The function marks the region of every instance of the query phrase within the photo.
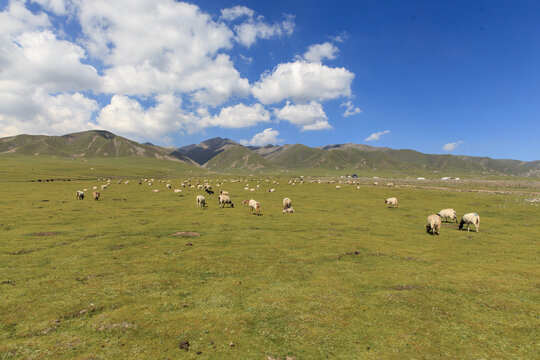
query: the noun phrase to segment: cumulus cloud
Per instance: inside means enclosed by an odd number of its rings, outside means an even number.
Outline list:
[[[99,127],[106,129],[118,134],[138,140],[143,140],[141,136],[155,140],[166,142],[170,141],[166,134],[172,132],[176,132],[191,124],[197,122],[192,116],[184,114],[181,108],[181,102],[178,98],[171,94],[165,94],[157,97],[157,104],[153,107],[145,109],[137,100],[121,95],[114,95],[111,99],[110,104],[101,109],[100,113],[96,120]]]
[[[354,107],[354,106],[351,101],[348,101],[343,103],[339,106],[347,108],[343,114],[343,117],[348,117],[357,114],[361,113],[363,111],[358,107]]]
[[[464,142],[460,140],[460,141],[449,143],[448,143],[443,146],[443,150],[449,152],[454,151],[456,147]]]
[[[283,108],[274,110],[274,114],[278,119],[287,121],[297,126],[301,127],[301,131],[330,129],[332,128],[328,121],[327,115],[325,113],[321,104],[315,101],[311,101],[310,103],[306,104],[293,105],[288,102],[286,104]]]
[[[335,54],[339,49],[329,42],[324,42],[326,43],[311,45],[308,50],[304,55],[305,59],[311,62],[321,62],[324,58],[332,60],[336,58]]]
[[[381,136],[387,134],[391,132],[388,130],[384,130],[386,131],[381,131],[374,133],[373,133],[368,137],[363,140],[365,141],[375,141],[379,140]]]
[[[256,146],[264,146],[268,144],[275,144],[284,140],[278,139],[279,131],[271,128],[267,128],[260,133],[254,135],[251,140],[240,140],[240,143],[245,146],[249,145]]]
[[[256,42],[257,38],[266,39],[273,37],[286,36],[291,35],[294,30],[295,25],[294,21],[294,17],[290,15],[286,15],[284,20],[280,23],[269,24],[264,22],[264,18],[260,16],[255,19],[251,18],[247,21],[234,27],[236,35],[235,37],[236,41],[248,48]]]
[[[6,136],[24,132],[31,133],[59,134],[95,128],[104,128],[138,140],[168,141],[172,133],[192,133],[209,127],[242,128],[270,121],[271,115],[264,105],[290,100],[283,108],[274,111],[278,119],[291,122],[303,131],[332,128],[320,102],[351,95],[351,83],[355,75],[344,68],[334,68],[322,65],[321,60],[335,58],[338,49],[330,43],[315,44],[306,51],[303,58],[293,62],[278,64],[272,71],[262,74],[256,83],[251,84],[235,66],[233,59],[249,63],[252,59],[237,53],[241,46],[250,47],[261,39],[289,36],[295,30],[294,16],[286,15],[278,21],[269,21],[243,5],[224,9],[217,17],[190,3],[173,0],[27,0],[12,0],[0,12],[0,134]],[[245,105],[255,99],[260,103]],[[75,27],[77,32],[64,33]]]
[[[98,110],[98,105],[96,101],[88,98],[80,93],[51,95],[38,88],[33,91],[30,97],[24,100],[25,104],[19,103],[12,104],[14,111],[4,111],[0,116],[0,137],[21,134],[43,134],[52,135],[65,134],[71,132],[93,129],[95,126],[90,120],[94,112]],[[4,101],[8,102],[11,100],[22,102],[20,97],[5,98],[0,95],[0,109],[5,109]]]
[[[216,126],[228,128],[240,128],[253,126],[261,122],[266,122],[270,121],[270,113],[260,104],[255,104],[251,106],[247,106],[243,104],[238,104],[236,105],[222,108],[219,113],[211,117],[204,117],[201,121],[203,127],[212,126]]]
[[[246,16],[251,18],[254,14],[254,11],[244,6],[234,6],[234,7],[223,9],[221,11],[221,18],[228,21],[232,21],[241,17]]]
[[[255,83],[252,90],[253,94],[261,103],[266,104],[276,103],[286,99],[291,99],[298,103],[305,102],[311,100],[323,101],[351,95],[351,83],[354,78],[354,74],[344,68],[332,68],[320,63],[314,63],[303,61],[296,61],[289,63],[283,63],[277,66],[272,72],[262,75],[259,81]]]

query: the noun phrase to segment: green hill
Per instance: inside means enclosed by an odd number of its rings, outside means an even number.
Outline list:
[[[204,164],[204,168],[216,171],[228,172],[237,170],[258,171],[276,170],[278,168],[256,153],[241,145],[235,145],[224,150]]]
[[[87,131],[60,136],[30,135],[21,135],[10,137],[0,139],[0,153],[36,156],[51,155],[61,157],[74,158],[112,157],[117,158],[135,156],[147,157],[165,160],[176,161],[182,161],[194,165],[195,163],[187,157],[181,154],[172,153],[170,149],[152,145],[141,144],[106,131],[98,130]]]

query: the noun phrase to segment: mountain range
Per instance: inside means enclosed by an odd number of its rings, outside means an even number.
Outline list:
[[[461,175],[465,174],[478,175],[540,177],[540,161],[525,161],[456,155],[445,155],[427,154],[407,149],[395,149],[350,143],[329,145],[321,147],[310,147],[300,144],[253,146],[245,146],[226,138],[212,138],[201,143],[175,148],[157,146],[150,143],[142,144],[102,130],[93,130],[59,136],[33,135],[22,135],[0,138],[0,156],[12,154],[31,156],[44,156],[49,155],[68,158],[118,157],[142,157],[181,162],[194,166],[220,173],[257,172],[275,173],[307,171],[311,174],[316,173],[321,175],[343,173],[377,174],[424,175],[434,174]]]

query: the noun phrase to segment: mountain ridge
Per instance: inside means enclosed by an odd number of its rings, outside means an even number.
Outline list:
[[[295,144],[256,146],[244,146],[227,138],[215,137],[196,144],[187,145],[179,148],[157,146],[147,142],[142,144],[104,130],[90,130],[60,136],[32,135],[23,134],[0,139],[0,154],[18,154],[31,156],[50,155],[72,158],[113,157],[119,158],[133,156],[137,156],[181,162],[217,172],[235,172],[242,171],[277,172],[308,169],[321,173],[331,171],[368,171],[375,174],[381,171],[404,174],[444,173],[490,175],[505,175],[531,177],[540,177],[540,160],[528,161],[444,154],[426,154],[410,149],[395,149],[350,143],[311,147],[301,144]]]

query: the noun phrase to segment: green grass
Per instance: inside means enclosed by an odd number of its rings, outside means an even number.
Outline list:
[[[47,155],[31,156],[9,154],[0,156],[0,181],[18,181],[56,179],[93,179],[109,177],[126,178],[179,176],[185,174],[195,175],[206,174],[207,170],[181,162],[135,156],[119,158],[101,157],[95,157],[87,159],[66,158]]]
[[[88,190],[86,200],[75,201],[75,191],[101,184],[94,180],[67,182],[14,182],[18,170],[16,163],[1,184],[0,222],[0,359],[147,359],[187,358],[210,359],[257,359],[293,357],[299,359],[531,359],[538,355],[539,302],[540,280],[538,234],[540,227],[540,208],[523,202],[526,196],[424,189],[344,186],[338,191],[333,184],[301,184],[290,186],[281,178],[279,186],[263,182],[256,192],[243,191],[244,183],[225,183],[223,188],[231,193],[235,208],[217,209],[217,195],[205,195],[210,205],[204,210],[196,208],[195,197],[201,190],[186,189],[179,195],[165,188],[165,183],[119,185],[114,182],[99,201],[93,201]],[[480,233],[458,231],[456,225],[444,224],[439,237],[426,234],[424,226],[427,215],[450,206],[459,213],[476,212],[481,216]],[[153,169],[139,162],[112,170],[126,178]],[[240,201],[253,197],[261,202],[263,216],[251,216]],[[296,214],[286,215],[281,213],[282,197],[291,197]],[[386,209],[383,199],[395,195],[400,201],[399,209]],[[196,231],[202,236],[189,238],[170,236],[179,231]],[[171,178],[173,188],[178,186],[192,174]],[[65,168],[66,176],[84,168],[87,177],[90,160],[79,169]],[[178,348],[181,341],[190,341],[189,352]]]

